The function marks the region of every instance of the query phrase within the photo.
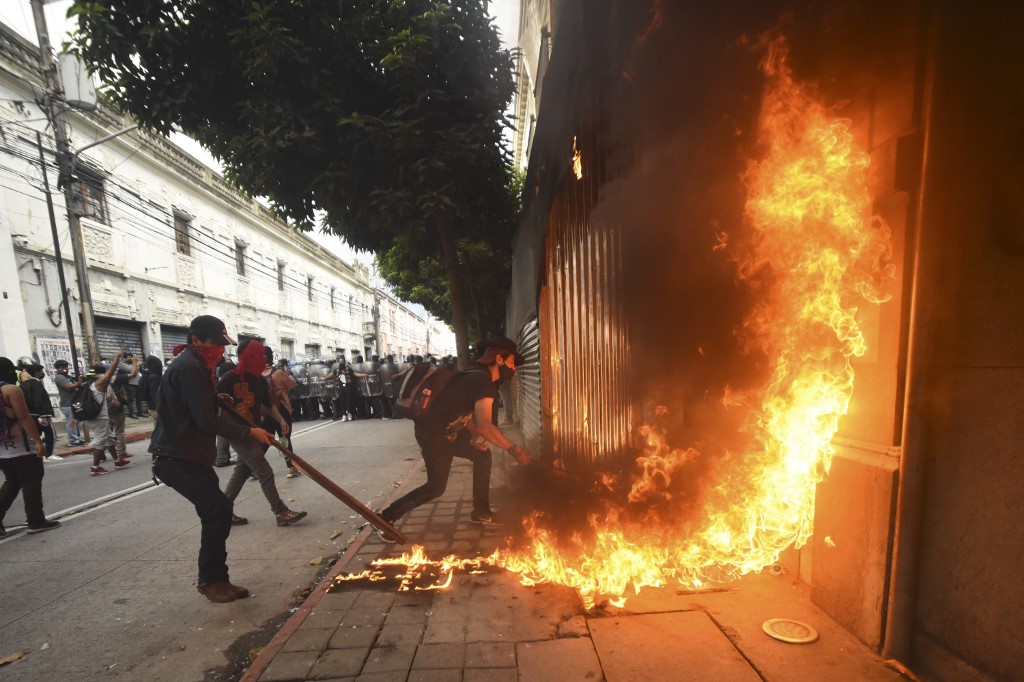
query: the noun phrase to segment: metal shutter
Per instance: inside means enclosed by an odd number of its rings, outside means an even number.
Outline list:
[[[143,353],[141,330],[142,323],[128,320],[121,320],[110,318],[97,318],[95,324],[96,341],[101,356],[109,360],[123,347],[132,352],[139,354]]]
[[[166,358],[173,357],[173,349],[178,345],[187,343],[188,328],[184,328],[161,325],[161,348],[162,354],[161,359]]]

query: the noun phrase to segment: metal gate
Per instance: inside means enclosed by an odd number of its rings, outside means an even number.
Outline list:
[[[535,317],[520,330],[516,340],[517,346],[524,359],[523,364],[517,366],[514,405],[528,449],[537,454],[543,451],[542,434],[542,379],[540,341],[540,328]]]
[[[631,384],[629,329],[623,303],[623,239],[620,227],[591,220],[590,211],[596,199],[598,183],[585,176],[580,180],[569,176],[553,202],[549,214],[545,262],[546,285],[541,292],[542,366],[546,368],[545,379],[550,374],[544,409],[550,420],[550,449],[569,469],[601,463],[628,451],[635,424],[634,390]]]
[[[143,353],[141,331],[142,323],[128,320],[121,320],[110,318],[96,318],[95,325],[96,341],[101,356],[110,361],[122,346],[133,353],[139,354]]]
[[[173,357],[173,351],[176,346],[182,344],[187,344],[188,329],[184,328],[161,325],[161,341],[162,359]]]

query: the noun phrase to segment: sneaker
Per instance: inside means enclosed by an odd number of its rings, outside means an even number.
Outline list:
[[[230,461],[215,463],[214,467],[224,467],[233,466],[237,464],[237,460],[228,460]]]
[[[107,474],[110,472],[102,466],[94,466],[90,468],[90,476],[97,476]]]
[[[248,518],[238,516],[232,513],[231,522],[232,525],[244,525],[248,524]]]
[[[46,458],[46,461],[55,462],[59,462],[63,461],[64,458],[58,455],[54,454]]]
[[[28,525],[27,534],[35,534],[45,532],[53,529],[61,525],[59,521],[51,520],[47,520],[37,525]]]
[[[495,513],[491,510],[481,510],[483,511],[474,510],[471,514],[470,519],[472,523],[493,526],[499,526],[503,525],[497,518]]]
[[[227,581],[219,581],[217,582],[206,583],[197,585],[197,590],[205,596],[212,602],[219,603],[226,603],[249,596],[249,592],[246,588],[234,585]]]
[[[122,457],[114,462],[115,467],[118,471],[131,463],[127,458]]]
[[[296,477],[300,475],[298,471],[295,467],[289,467],[287,471],[287,473],[286,477],[288,478],[292,478]]]
[[[278,526],[287,526],[297,522],[307,516],[307,512],[303,511],[298,511],[298,512],[287,509],[281,513],[276,515],[276,522]]]

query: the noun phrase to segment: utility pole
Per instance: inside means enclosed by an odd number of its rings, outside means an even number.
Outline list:
[[[63,90],[52,55],[44,11],[44,0],[31,0],[39,47],[39,64],[45,80],[44,108],[54,132],[59,173],[58,185],[63,190],[81,303],[81,313],[87,365],[99,354],[95,333],[95,322],[92,307],[91,287],[89,282],[87,260],[79,217],[75,209],[75,198],[72,183],[72,158],[64,113]]]

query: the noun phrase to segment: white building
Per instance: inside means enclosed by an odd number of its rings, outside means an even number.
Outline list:
[[[84,239],[100,353],[108,358],[122,345],[138,352],[167,357],[175,345],[184,342],[189,320],[201,313],[218,315],[236,337],[260,337],[284,358],[334,357],[337,352],[374,354],[374,294],[366,267],[347,263],[270,214],[264,206],[235,192],[222,178],[164,138],[136,130],[89,149],[80,155],[74,186]],[[44,86],[37,67],[37,48],[0,24],[0,354],[13,359],[35,353],[49,368],[55,358],[70,356],[36,138],[40,131],[43,146],[79,350],[83,349],[78,286],[63,194],[58,189],[53,134],[38,103]],[[77,150],[133,123],[111,109],[95,113],[67,112],[71,149]],[[408,338],[426,338],[427,321],[402,317]]]
[[[455,338],[452,330],[439,321],[414,311],[405,303],[395,298],[385,291],[378,288],[377,294],[379,321],[380,356],[394,355],[397,361],[403,360],[409,355],[425,355],[429,354],[439,357],[455,354]]]

